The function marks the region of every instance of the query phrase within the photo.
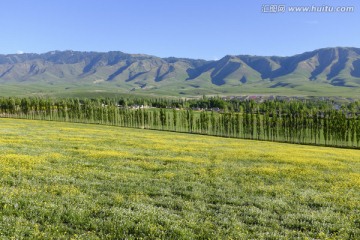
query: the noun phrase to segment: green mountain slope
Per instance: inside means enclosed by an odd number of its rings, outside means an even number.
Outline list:
[[[113,94],[120,93],[189,96],[208,94],[233,95],[256,94],[339,96],[357,97],[360,87],[360,48],[325,48],[288,57],[276,57],[250,56],[246,55],[234,56],[228,55],[217,61],[212,61],[177,58],[162,58],[140,54],[128,54],[120,52],[112,52],[102,53],[96,52],[54,51],[43,54],[22,54],[0,55],[0,95],[4,96],[13,95],[70,95]]]

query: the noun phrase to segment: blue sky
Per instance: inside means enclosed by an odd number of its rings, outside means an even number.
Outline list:
[[[360,47],[360,29],[357,25],[360,21],[360,4],[358,0],[311,0],[181,0],[177,1],[173,0],[0,0],[0,54],[7,54],[22,52],[42,53],[53,50],[104,51],[118,50],[128,53],[141,53],[165,57],[171,56],[210,59],[218,59],[227,54],[275,55],[286,56],[325,47],[345,46]],[[262,7],[270,4],[274,5],[281,4],[288,6],[354,6],[355,10],[351,13],[291,13],[287,11],[283,13],[262,13]]]

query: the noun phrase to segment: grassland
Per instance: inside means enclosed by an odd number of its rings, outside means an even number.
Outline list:
[[[306,82],[302,81],[297,85],[293,84],[286,87],[271,88],[272,82],[266,83],[249,83],[243,86],[213,86],[209,83],[200,83],[198,88],[192,87],[190,82],[188,86],[177,83],[171,85],[159,86],[159,88],[149,89],[142,89],[135,85],[133,86],[123,85],[117,86],[107,82],[98,84],[86,83],[58,83],[54,84],[40,83],[3,83],[0,92],[0,96],[5,97],[15,96],[20,97],[83,97],[89,98],[98,97],[111,97],[128,95],[162,97],[186,97],[191,98],[206,95],[231,96],[256,95],[277,96],[303,96],[308,97],[312,96],[317,97],[343,97],[359,99],[359,90],[356,86],[352,88],[348,87],[334,86],[311,82]],[[298,80],[296,79],[287,79],[286,83]]]
[[[356,239],[360,234],[360,150],[338,149],[244,140],[95,125],[7,119],[0,119],[0,239],[31,239],[140,239],[287,239],[291,238],[340,239]]]

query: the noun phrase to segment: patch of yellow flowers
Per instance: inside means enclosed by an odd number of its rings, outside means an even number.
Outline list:
[[[247,191],[256,190],[264,194],[286,196],[290,193],[288,189],[296,187],[287,184],[297,182],[303,184],[314,184],[316,188],[323,190],[331,200],[353,208],[360,207],[359,200],[350,197],[360,191],[360,150],[356,150],[255,141],[157,131],[93,125],[38,121],[6,119],[0,119],[0,181],[20,181],[22,173],[29,176],[46,176],[50,178],[59,173],[68,181],[75,176],[79,178],[93,177],[100,179],[119,181],[127,181],[135,178],[144,171],[152,172],[161,179],[170,180],[174,179],[180,174],[188,174],[193,180],[215,179],[226,174],[237,177],[257,176],[270,182],[262,181],[257,182],[251,178],[247,180],[253,183],[243,187]],[[0,188],[3,194],[7,193],[9,198],[15,199],[15,195],[27,192],[29,188],[33,191],[42,191],[52,195],[76,197],[82,195],[82,190],[78,187],[68,183],[59,182],[50,183],[41,189],[32,188],[24,183],[21,187],[12,189],[5,187]],[[118,193],[113,193],[112,197],[116,203],[123,203],[127,198],[135,202],[147,201],[149,197],[142,193],[131,193],[128,197]],[[299,193],[299,199],[306,199],[308,193]],[[166,167],[174,163],[179,169]],[[15,174],[16,180],[6,178]],[[130,172],[125,170],[128,166],[132,167]],[[108,169],[121,173],[109,173]]]

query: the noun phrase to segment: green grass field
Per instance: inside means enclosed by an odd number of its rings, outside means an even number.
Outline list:
[[[0,119],[0,239],[201,239],[357,239],[360,235],[360,151],[245,140],[95,125],[8,119]]]
[[[42,82],[36,83],[32,82],[26,83],[3,83],[0,92],[0,96],[5,97],[10,97],[14,96],[21,97],[57,97],[61,98],[68,97],[92,98],[97,97],[107,97],[126,96],[128,95],[142,97],[142,96],[151,97],[168,97],[172,98],[185,97],[189,98],[200,97],[204,95],[223,96],[264,95],[268,96],[272,95],[277,96],[302,96],[307,97],[311,96],[318,97],[342,97],[359,99],[359,87],[349,87],[333,86],[326,84],[322,84],[314,82],[302,81],[297,85],[286,87],[281,87],[271,88],[274,82],[262,83],[250,83],[240,86],[227,85],[221,86],[214,86],[209,82],[203,82],[199,81],[199,88],[191,86],[195,82],[190,82],[186,84],[177,83],[175,82],[169,85],[160,85],[156,88],[152,89],[141,89],[139,86],[126,83],[118,85],[106,82],[98,84],[80,82],[60,83],[47,84]],[[301,79],[287,79],[283,82],[294,83]]]

